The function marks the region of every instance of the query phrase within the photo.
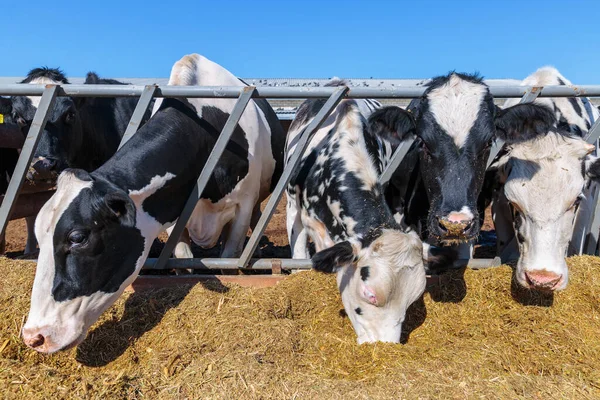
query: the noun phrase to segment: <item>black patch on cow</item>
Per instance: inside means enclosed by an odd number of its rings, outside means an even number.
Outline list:
[[[354,310],[357,315],[362,315],[362,311],[360,307],[358,307]]]
[[[556,118],[552,110],[544,106],[537,104],[516,104],[518,105],[499,111],[495,120],[498,137],[509,143],[516,143],[530,140],[541,136],[545,136],[556,123]]]
[[[24,79],[19,83],[29,83],[34,80],[41,78],[47,78],[59,83],[66,84],[70,83],[65,76],[63,71],[59,68],[49,68],[45,66],[30,70],[25,79]]]
[[[560,85],[566,85],[566,82],[564,81],[559,77],[557,77],[558,83]]]
[[[124,191],[105,181],[95,180],[92,189],[83,189],[67,208],[56,224],[53,240],[54,251],[55,273],[52,294],[55,300],[59,302],[90,295],[97,292],[114,293],[128,277],[134,273],[137,260],[141,257],[144,249],[144,238],[135,226],[135,207],[132,201]],[[75,237],[76,243],[72,242]]]
[[[360,272],[361,280],[365,281],[369,278],[370,274],[370,270],[368,266],[366,266],[360,268]]]
[[[315,270],[326,273],[330,273],[334,272],[336,268],[341,267],[348,264],[354,260],[354,253],[351,245],[347,240],[342,242],[338,243],[331,247],[316,253],[312,258],[312,266]]]
[[[571,97],[567,98],[567,99],[576,113],[579,117],[583,117],[583,111],[576,98]]]

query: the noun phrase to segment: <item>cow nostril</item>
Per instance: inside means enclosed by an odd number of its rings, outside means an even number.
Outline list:
[[[443,232],[447,232],[447,228],[441,218],[438,218],[438,226],[442,233]]]
[[[34,336],[34,337],[26,339],[25,340],[26,345],[32,348],[35,348],[43,345],[45,341],[45,339],[43,335],[42,334],[38,334]]]
[[[466,232],[473,226],[473,220],[467,220],[469,221],[465,221],[462,223],[464,227],[463,228],[463,232],[467,233]]]

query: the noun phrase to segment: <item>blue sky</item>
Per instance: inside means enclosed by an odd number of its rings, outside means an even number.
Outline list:
[[[600,1],[594,0],[418,1],[302,1],[164,1],[46,1],[30,0],[26,2],[7,1],[2,5],[0,29],[3,50],[0,63],[0,76],[21,76],[36,65],[59,66],[70,76],[82,76],[91,69],[106,77],[167,77],[174,62],[186,54],[195,52],[205,55],[241,77],[322,77],[427,78],[454,70],[465,72],[477,71],[489,78],[523,78],[542,65],[554,65],[572,82],[582,84],[600,84],[600,37],[598,31],[600,11]]]

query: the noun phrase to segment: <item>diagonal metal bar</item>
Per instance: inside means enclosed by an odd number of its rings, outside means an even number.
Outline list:
[[[592,144],[596,144],[596,141],[599,139],[600,135],[600,118],[598,118],[590,129],[585,136],[584,139],[588,143]]]
[[[400,165],[402,161],[408,152],[415,140],[414,134],[402,142],[400,144],[392,156],[390,161],[384,170],[379,179],[379,180],[382,185],[386,185],[389,181],[394,173]]]
[[[600,231],[600,202],[598,198],[596,198],[596,204],[595,202],[593,213],[590,220],[589,228],[583,238],[584,244],[583,250],[584,254],[595,255],[596,249],[597,249]]]
[[[136,133],[152,100],[157,89],[157,85],[146,85],[139,99],[130,121],[123,136],[119,145],[119,149]]]
[[[347,94],[350,89],[346,86],[336,88],[338,89],[331,95],[314,118],[305,129],[293,153],[268,201],[264,211],[256,226],[253,230],[250,238],[243,251],[238,263],[239,268],[245,268],[248,264],[258,245],[259,241],[281,198],[285,189],[289,182],[293,173],[299,165],[303,155],[314,134],[320,127],[327,118],[331,112]]]
[[[496,157],[499,153],[503,147],[505,143],[502,139],[496,138],[491,148],[486,167],[487,170],[491,165]],[[533,102],[540,94],[542,91],[543,87],[529,87],[521,99],[520,104]]]
[[[32,158],[50,114],[55,104],[59,88],[59,85],[47,85],[44,91],[30,127],[19,157],[0,208],[0,237],[3,236],[9,220],[10,215],[15,205],[17,197],[20,191],[31,162]]]
[[[163,268],[167,262],[175,248],[180,236],[185,228],[188,221],[218,162],[228,143],[230,138],[242,115],[256,90],[255,86],[246,86],[242,91],[209,156],[193,190],[188,199],[180,216],[177,221],[173,230],[155,265],[159,268]]]

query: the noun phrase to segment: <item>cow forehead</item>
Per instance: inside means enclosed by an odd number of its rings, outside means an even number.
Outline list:
[[[458,148],[463,147],[484,103],[485,96],[488,94],[488,88],[484,84],[471,82],[463,79],[453,74],[446,83],[439,87],[432,90],[427,95],[429,110],[433,115],[438,125],[451,137]]]
[[[56,226],[65,211],[79,194],[84,189],[92,187],[94,181],[86,181],[79,178],[70,171],[65,171],[58,178],[57,190],[48,202],[44,205],[36,219],[35,230],[37,238],[41,246],[46,236],[52,237]]]

